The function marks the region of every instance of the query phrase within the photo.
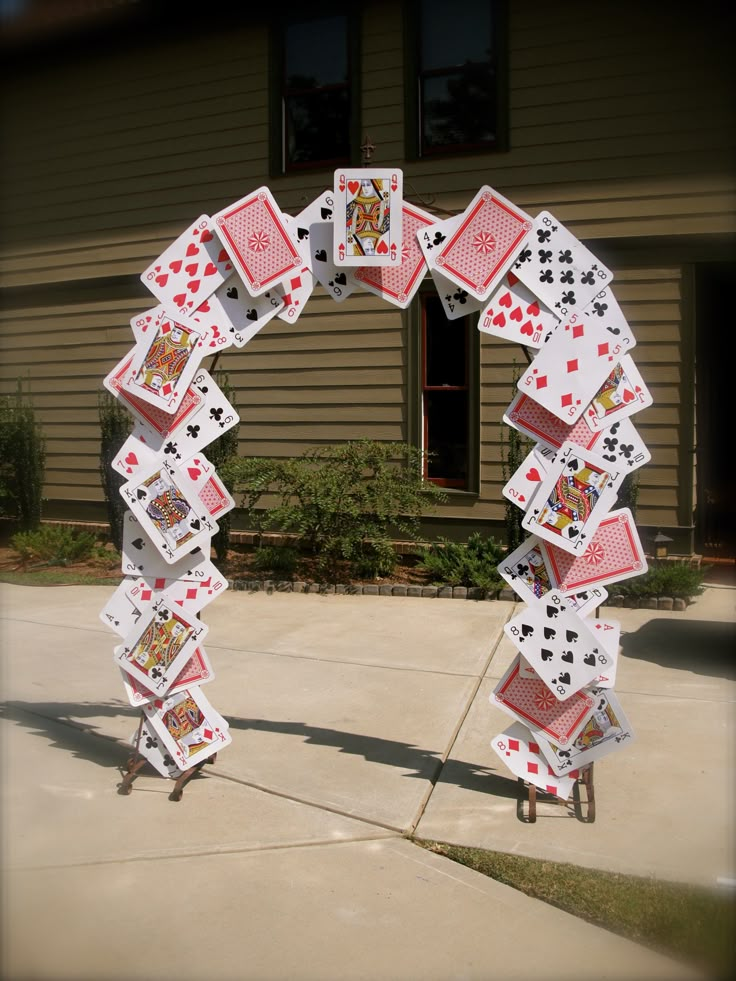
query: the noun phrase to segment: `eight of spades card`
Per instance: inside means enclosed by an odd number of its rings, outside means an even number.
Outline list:
[[[478,322],[478,330],[528,347],[539,348],[550,338],[560,323],[559,318],[523,284],[513,272],[509,270],[481,313]]]
[[[653,399],[630,355],[624,355],[619,359],[592,398],[585,414],[587,423],[592,430],[599,430],[607,428],[613,423],[640,411],[653,403]]]
[[[184,772],[178,769],[170,752],[162,747],[162,744],[151,724],[146,718],[142,717],[140,725],[131,736],[130,743],[157,771],[163,777],[177,780]]]
[[[594,682],[595,678],[609,667],[611,661],[602,643],[591,626],[569,608],[561,594],[549,591],[540,603],[536,603],[513,618],[505,625],[504,632],[557,698],[562,702],[582,688]]]
[[[286,221],[268,188],[262,186],[214,215],[212,220],[225,248],[248,291],[253,296],[257,296],[279,284],[304,264]]]
[[[494,738],[491,743],[492,748],[514,775],[546,792],[567,800],[579,775],[578,771],[572,770],[563,776],[558,776],[545,758],[540,749],[539,740],[533,736],[528,728],[520,722],[515,722],[506,730]]]
[[[341,303],[358,289],[358,285],[354,279],[351,271],[347,268],[339,268],[334,261],[333,236],[333,224],[329,222],[315,222],[310,227],[310,235],[309,239],[312,261],[313,274],[318,281],[337,303]]]
[[[362,288],[379,296],[402,309],[409,306],[421,283],[427,270],[427,265],[416,234],[431,225],[435,218],[415,207],[404,204],[402,208],[403,242],[401,252],[402,259],[399,266],[359,266],[353,270],[353,278]]]
[[[208,656],[204,648],[200,646],[193,653],[176,677],[174,681],[168,689],[167,694],[172,695],[196,685],[200,685],[213,680],[215,676]],[[155,699],[157,695],[146,687],[136,678],[121,669],[122,681],[130,704],[136,707],[140,706],[144,703]]]
[[[187,770],[231,743],[228,726],[224,719],[217,713],[196,685],[169,697],[145,703],[143,709],[147,719],[165,747],[173,757],[179,769]]]
[[[595,707],[591,717],[573,741],[563,748],[543,734],[538,735],[540,748],[556,774],[561,775],[568,774],[610,754],[635,740],[634,732],[614,692],[600,687],[590,689],[590,694],[595,700]]]
[[[616,499],[616,492],[624,476],[623,471],[618,471],[596,454],[565,442],[540,485],[522,522],[523,527],[569,552],[582,554],[599,525]]]
[[[513,266],[513,270],[520,280],[556,314],[564,319],[576,312],[583,310],[612,279],[613,275],[582,243],[547,211],[543,211],[534,219],[533,228],[528,239]]]
[[[567,746],[581,730],[594,711],[595,702],[591,695],[584,691],[578,691],[562,702],[554,696],[541,678],[525,678],[520,675],[520,655],[514,660],[489,697],[490,702],[516,720],[521,720],[530,728],[533,734],[544,733],[559,745]]]
[[[590,621],[587,625],[594,635],[603,646],[610,662],[604,669],[603,673],[596,677],[590,686],[605,687],[613,687],[618,659],[620,635],[620,624],[616,621],[610,621],[596,618]],[[522,655],[520,659],[520,676],[526,678],[541,677],[529,661]],[[574,609],[570,602],[571,597],[564,597],[569,609],[579,616],[585,616],[579,609]]]
[[[211,219],[203,214],[165,250],[141,275],[141,280],[160,301],[170,303],[178,312],[189,313],[203,302],[231,274],[233,267],[229,257],[213,232]]]
[[[188,477],[169,462],[157,462],[152,469],[139,472],[135,478],[120,487],[122,496],[166,562],[173,563],[196,547],[207,548],[212,535],[217,531],[217,527],[200,501],[197,489]]]
[[[335,213],[333,223],[333,257],[337,266],[399,265],[402,260],[402,172],[398,170],[363,169],[339,169],[335,171],[334,182]]]
[[[489,186],[482,186],[459,219],[457,227],[434,256],[434,263],[441,273],[479,299],[487,301],[519,253],[532,227],[532,218]]]
[[[197,619],[195,613],[190,616],[181,611],[175,611],[161,603],[152,605],[139,623],[124,639],[122,644],[115,648],[114,657],[115,663],[140,682],[150,691],[160,695],[166,693],[199,644],[204,640],[208,630],[207,626]]]
[[[208,352],[205,346],[207,335],[168,316],[155,330],[145,336],[135,349],[128,374],[123,380],[123,388],[129,393],[154,405],[168,413],[174,413],[178,409],[197,370],[202,359]]]

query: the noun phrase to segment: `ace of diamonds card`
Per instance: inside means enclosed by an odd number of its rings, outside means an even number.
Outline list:
[[[401,265],[402,260],[402,189],[403,175],[400,170],[384,170],[376,168],[340,169],[335,171],[334,255],[336,266],[361,266]]]

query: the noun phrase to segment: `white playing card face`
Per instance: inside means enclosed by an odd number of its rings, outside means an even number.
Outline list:
[[[586,766],[635,741],[635,735],[615,693],[608,689],[597,687],[590,691],[596,702],[595,708],[591,717],[576,738],[564,748],[558,746],[541,734],[538,738],[540,748],[556,774],[563,775]]]
[[[159,603],[151,606],[141,621],[124,639],[122,644],[114,649],[114,659],[116,664],[144,685],[147,690],[162,695],[166,693],[199,644],[203,642],[209,629],[194,614],[190,616]]]
[[[402,172],[398,169],[362,168],[341,168],[335,171],[334,183],[335,213],[333,223],[333,258],[338,267],[351,266],[400,265],[402,258]]]
[[[232,263],[213,231],[212,220],[203,214],[165,250],[141,275],[141,280],[160,301],[170,304],[178,313],[190,312],[202,303],[232,272]]]
[[[543,211],[534,219],[533,228],[513,267],[513,271],[525,285],[562,319],[566,319],[574,313],[583,310],[612,279],[614,275],[590,251],[549,212]]]
[[[427,270],[425,258],[417,239],[417,233],[433,224],[434,217],[415,207],[404,204],[402,210],[402,260],[399,266],[359,266],[353,272],[354,279],[362,288],[379,296],[403,310],[408,307],[420,286]]]
[[[532,603],[541,598],[556,586],[550,575],[546,559],[546,551],[540,537],[530,536],[498,565],[497,571],[513,590],[527,603]]]
[[[586,412],[586,420],[591,429],[596,431],[609,427],[615,422],[628,417],[653,404],[653,399],[631,357],[625,355],[619,359],[592,398]]]
[[[275,288],[257,297],[252,297],[238,275],[235,273],[214,295],[214,299],[221,306],[231,325],[231,333],[233,344],[240,349],[259,332],[284,306],[284,299]]]
[[[550,765],[541,750],[539,741],[524,724],[516,722],[492,740],[491,745],[501,760],[511,771],[514,775],[546,792],[564,800],[568,799],[578,775],[578,771],[572,771],[562,776],[557,775]]]
[[[145,610],[151,604],[163,602],[175,610],[182,610],[188,615],[196,615],[210,603],[225,592],[228,587],[228,581],[209,559],[205,559],[201,553],[196,553],[199,561],[193,562],[189,568],[182,570],[176,579],[168,575],[161,576],[145,574],[129,582],[126,594],[131,601]]]
[[[600,332],[621,343],[623,353],[630,353],[636,343],[636,339],[633,334],[614,295],[612,288],[609,286],[598,292],[582,311],[581,317],[592,321],[598,325]],[[575,314],[567,320],[573,323]]]
[[[216,291],[188,314],[179,316],[179,321],[186,326],[191,326],[205,336],[204,346],[207,354],[215,354],[228,348],[234,343],[234,328],[222,305],[218,300]],[[229,284],[232,280],[234,274],[225,282]]]
[[[140,731],[137,727],[130,739],[130,743],[157,771],[163,777],[177,780],[184,772],[178,769],[171,754],[162,746],[162,742],[149,722],[144,717]]]
[[[334,250],[333,241],[334,237],[333,224],[329,222],[315,222],[310,227],[310,245],[313,274],[318,281],[336,302],[341,303],[357,290],[358,286],[348,268],[339,268],[334,261]]]
[[[326,190],[294,217],[292,229],[296,236],[296,243],[305,264],[310,272],[314,272],[314,262],[313,249],[310,238],[310,228],[316,223],[332,223],[334,217],[335,199],[333,190]],[[332,234],[330,234],[330,254],[332,251]]]
[[[605,673],[597,676],[592,685],[599,687],[613,687],[615,678],[620,636],[620,626],[619,622],[597,619],[593,619],[587,625],[592,633],[600,642],[603,646],[610,662],[604,669]],[[541,677],[529,661],[521,654],[519,670],[520,676],[526,678],[536,678]],[[570,610],[580,616],[585,616],[571,604],[572,597],[563,597]]]
[[[121,637],[126,636],[136,626],[144,612],[145,605],[134,601],[127,594],[133,580],[132,577],[126,576],[118,586],[113,594],[100,612],[99,617],[102,622]]]
[[[149,722],[181,770],[189,769],[231,743],[229,728],[222,717],[217,713],[197,685],[171,696],[143,704],[143,709]]]
[[[435,255],[458,226],[462,216],[457,216],[443,221],[435,221],[431,227],[418,230],[416,236],[432,278],[433,282],[447,319],[454,320],[478,311],[483,307],[484,301],[476,297],[441,273],[435,265]]]
[[[584,618],[588,617],[607,600],[609,593],[602,587],[597,586],[592,588],[575,593],[563,595],[569,608],[578,615]]]
[[[557,698],[562,701],[594,681],[597,676],[608,668],[611,661],[601,641],[588,622],[570,610],[561,594],[549,591],[542,601],[531,606],[510,620],[504,627],[504,632]]]
[[[197,548],[181,557],[178,561],[172,564],[167,562],[156,547],[136,516],[132,511],[127,511],[123,518],[122,555],[121,570],[127,576],[137,578],[143,575],[147,576],[176,578],[205,559],[205,553],[209,556],[209,549]]]
[[[304,265],[303,261],[286,221],[269,189],[262,186],[214,215],[212,221],[225,249],[251,296],[258,296],[281,283]]]
[[[550,338],[560,323],[559,318],[521,282],[510,269],[505,275],[480,315],[478,323],[478,330],[528,347],[539,348]]]
[[[235,501],[216,472],[214,467],[202,453],[196,453],[190,458],[181,464],[181,469],[187,476],[196,490],[200,501],[210,516],[216,520],[235,508]]]
[[[489,186],[482,186],[460,218],[458,225],[434,256],[434,264],[441,273],[479,299],[487,301],[520,252],[532,227],[532,218]]]
[[[282,294],[283,306],[277,314],[278,318],[287,323],[294,323],[304,310],[315,286],[315,280],[308,261],[303,260],[302,265],[291,273],[279,286],[277,292]],[[297,219],[284,215],[284,219],[296,241],[301,254],[304,245],[298,242],[298,237],[302,229],[297,223]]]
[[[528,507],[547,471],[549,465],[554,462],[555,452],[545,447],[537,446],[530,451],[520,466],[507,482],[502,489],[502,495],[525,511]]]
[[[168,316],[151,334],[146,336],[135,348],[127,377],[122,382],[123,388],[131,394],[158,407],[167,413],[175,413],[181,403],[202,359],[208,352],[205,346],[207,335]]]
[[[213,680],[215,675],[205,648],[201,646],[196,648],[192,655],[184,665],[167,691],[167,695],[173,695],[195,685],[200,685]],[[126,694],[131,705],[138,707],[147,702],[155,700],[158,696],[147,688],[136,678],[121,669],[122,680]]]
[[[111,464],[112,468],[128,479],[132,478],[143,468],[151,466],[156,462],[157,452],[143,442],[134,431],[123,444]]]
[[[211,537],[219,529],[199,500],[197,489],[183,472],[168,462],[154,464],[154,468],[141,471],[130,481],[121,487],[121,494],[142,527],[167,563],[174,563],[197,547],[209,551]]]
[[[618,471],[596,454],[566,442],[549,468],[522,522],[524,528],[574,555],[583,553],[599,525],[616,499],[616,492],[624,476],[623,471]]]
[[[161,324],[166,319],[167,313],[167,308],[163,303],[158,305],[144,311],[135,315],[130,319],[130,323],[135,339],[136,345],[142,341],[147,335],[150,336]]]

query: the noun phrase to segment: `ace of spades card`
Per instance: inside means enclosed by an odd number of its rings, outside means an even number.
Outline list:
[[[128,374],[122,382],[123,387],[127,392],[156,406],[167,413],[175,413],[182,401],[203,357],[208,353],[205,343],[207,335],[191,326],[177,322],[172,316],[163,319],[151,335],[147,335],[136,345]]]
[[[120,488],[121,494],[151,541],[168,564],[174,563],[198,547],[209,553],[211,536],[219,529],[200,501],[197,489],[187,476],[170,463],[157,462],[151,470],[144,470]]]
[[[120,668],[143,684],[146,689],[159,695],[165,694],[194,652],[195,648],[205,639],[208,627],[196,618],[196,614],[188,615],[182,611],[176,611],[161,603],[151,605],[144,617],[114,650],[114,659]]]
[[[573,786],[579,775],[574,769],[562,776],[555,772],[541,750],[539,737],[534,737],[528,728],[521,722],[515,722],[506,730],[492,740],[491,745],[501,760],[515,776],[534,785],[543,791],[565,800],[569,798]]]
[[[565,442],[540,485],[521,524],[525,529],[574,554],[582,554],[599,525],[616,499],[616,493],[625,473],[613,469],[609,463],[590,451],[583,451],[573,443]]]
[[[608,668],[611,659],[592,627],[572,611],[560,593],[548,592],[542,601],[531,606],[510,620],[504,627],[504,632],[557,698],[562,701],[594,681],[597,676]]]
[[[182,770],[189,769],[231,743],[228,724],[213,708],[198,686],[193,686],[171,696],[144,703],[143,710],[151,726],[175,761],[177,767]]]
[[[337,266],[365,266],[400,265],[402,261],[402,192],[403,174],[399,169],[359,168],[359,169],[336,169],[334,177],[335,216],[333,222],[333,259]]]

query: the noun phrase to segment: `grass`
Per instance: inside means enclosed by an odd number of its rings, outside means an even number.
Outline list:
[[[589,869],[565,863],[552,862],[415,838],[417,844],[598,926],[691,964],[717,979],[733,977],[736,970],[734,935],[736,897],[730,892]]]
[[[63,585],[116,585],[122,577],[122,573],[111,576],[99,576],[54,568],[45,570],[33,571],[0,571],[0,582],[18,585],[42,586]]]

